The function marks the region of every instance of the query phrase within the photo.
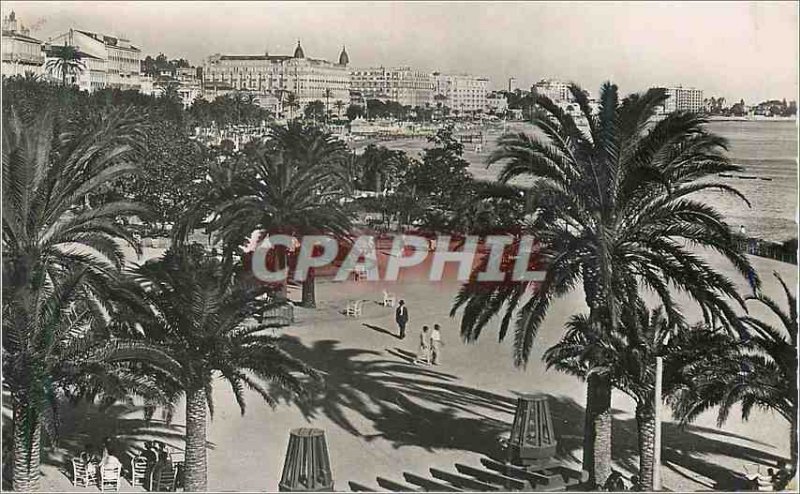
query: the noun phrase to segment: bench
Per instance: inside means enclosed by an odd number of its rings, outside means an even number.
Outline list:
[[[419,492],[419,490],[412,487],[406,484],[381,477],[376,477],[376,480],[379,486],[393,492]]]
[[[453,473],[434,468],[430,468],[430,472],[434,478],[448,482],[453,485],[473,491],[479,491],[483,492],[492,491],[498,491],[502,489],[502,485],[495,485],[477,480],[474,478]]]
[[[501,473],[507,476],[528,481],[534,489],[536,485],[548,485],[550,482],[550,476],[535,472],[529,471],[524,468],[509,464],[504,464],[488,458],[481,458],[480,460],[483,465],[490,469]]]
[[[461,492],[461,490],[451,485],[423,477],[412,473],[404,472],[403,475],[406,481],[421,487],[426,491],[443,492]]]
[[[460,473],[474,477],[484,482],[495,484],[501,486],[505,489],[512,490],[526,490],[529,486],[525,481],[498,473],[458,463],[454,465]]]
[[[377,491],[373,489],[356,482],[352,481],[349,481],[348,483],[351,491],[354,492],[377,492]]]

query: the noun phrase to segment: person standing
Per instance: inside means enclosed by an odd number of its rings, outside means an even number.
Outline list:
[[[405,304],[404,300],[400,300],[398,306],[396,310],[396,322],[399,328],[399,338],[404,340],[406,327],[409,317],[407,308]]]
[[[431,362],[430,357],[430,337],[429,333],[430,329],[427,325],[422,327],[422,333],[420,334],[419,351],[418,355],[414,362],[415,363],[423,363],[429,366]]]
[[[440,328],[439,324],[434,324],[434,328],[432,332],[430,337],[431,353],[431,357],[430,361],[432,365],[437,365],[440,363],[442,342]]]
[[[152,441],[144,441],[144,449],[140,455],[147,460],[147,465],[145,471],[145,479],[147,490],[152,490],[152,485],[151,474],[158,462],[158,451]]]

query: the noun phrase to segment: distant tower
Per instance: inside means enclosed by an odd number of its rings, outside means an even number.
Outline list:
[[[305,58],[303,48],[302,50],[301,44],[299,38],[297,44],[293,57],[299,59],[301,59]]]
[[[348,54],[344,45],[343,46],[343,47],[339,57],[339,65],[347,66],[349,63],[349,58]]]
[[[511,93],[515,91],[516,87],[516,81],[514,77],[510,77],[508,80],[508,92]]]
[[[9,31],[16,32],[18,29],[18,25],[15,12],[12,10],[8,16],[3,19],[3,24],[2,29],[5,31]]]

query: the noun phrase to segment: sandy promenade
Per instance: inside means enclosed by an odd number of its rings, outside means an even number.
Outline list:
[[[299,406],[284,402],[273,411],[250,392],[247,413],[242,417],[230,391],[221,381],[215,388],[213,421],[209,425],[209,489],[216,491],[276,491],[291,428],[313,426],[325,429],[337,490],[347,490],[350,479],[376,488],[376,475],[401,480],[403,470],[425,475],[431,466],[452,471],[454,461],[477,465],[481,455],[495,452],[498,437],[508,432],[513,415],[515,393],[536,391],[549,394],[561,453],[567,461],[580,458],[585,387],[578,379],[552,371],[546,372],[540,358],[545,349],[558,340],[565,321],[574,312],[584,310],[582,292],[556,302],[546,320],[527,369],[513,368],[511,341],[498,343],[496,325],[491,323],[477,344],[463,344],[458,335],[458,320],[447,316],[457,285],[410,281],[391,285],[378,282],[338,283],[323,281],[318,284],[318,310],[297,309],[298,324],[284,330],[288,350],[327,374],[326,388],[316,391],[312,400]],[[715,411],[684,428],[666,422],[664,432],[664,484],[672,490],[706,490],[742,471],[743,463],[771,464],[788,455],[789,425],[776,414],[756,411],[745,424],[734,414],[722,429],[715,426]],[[104,415],[82,409],[67,411],[61,448],[74,452],[87,442],[111,433],[134,445],[149,437],[159,437],[180,448],[184,412],[179,409],[172,428],[145,424],[138,407],[119,405]],[[636,430],[633,402],[621,393],[615,393],[614,456],[618,467],[626,473],[637,467]],[[443,326],[444,358],[440,366],[426,367],[410,365],[404,355],[416,352],[420,325],[438,322]],[[764,281],[764,292],[782,302],[782,295],[771,273],[777,269],[791,287],[797,284],[796,266],[754,257],[753,262]],[[392,309],[377,304],[385,287],[407,301],[410,313],[409,334],[405,340],[397,340]],[[44,488],[51,491],[74,490],[66,476],[58,471],[59,452],[45,468]],[[349,299],[366,299],[363,317],[355,319],[340,314]],[[687,319],[697,318],[697,309],[686,305]],[[710,259],[727,272],[732,272],[717,256]],[[747,282],[736,278],[743,293]],[[766,313],[759,308],[752,312],[761,317]],[[125,480],[122,490],[132,490]],[[289,295],[299,300],[299,291]]]

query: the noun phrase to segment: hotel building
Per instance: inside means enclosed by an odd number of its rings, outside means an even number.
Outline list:
[[[43,42],[30,36],[30,31],[19,22],[13,10],[9,16],[3,19],[2,30],[2,76],[7,77],[23,75],[27,72],[42,76],[45,59],[42,49]]]
[[[67,84],[76,86],[83,91],[92,92],[107,87],[107,62],[102,58],[94,56],[81,50],[77,50],[83,67],[78,73],[72,74],[68,74],[66,80]],[[45,70],[47,73],[47,67],[51,60],[54,60],[57,56],[54,52],[55,47],[51,45],[45,47]],[[46,74],[54,81],[61,81],[62,74],[57,72],[50,72]]]
[[[703,109],[704,105],[703,100],[703,91],[695,88],[685,88],[680,86],[676,87],[671,87],[663,88],[667,91],[668,98],[665,102],[663,107],[664,113],[671,113],[675,111],[688,111],[697,112]]]
[[[487,94],[489,82],[488,78],[469,75],[450,75],[433,72],[434,84],[434,102],[440,102],[453,111],[466,112],[484,111],[487,107]]]
[[[140,90],[141,86],[140,74],[141,66],[141,50],[133,45],[126,39],[74,29],[50,39],[47,44],[53,46],[66,44],[74,47],[80,51],[94,68],[88,70],[96,72],[105,71],[105,80],[102,87],[100,81],[101,77],[97,75],[90,87],[92,91],[103,87]],[[91,62],[91,60],[100,60],[103,62]]]
[[[542,79],[536,83],[531,87],[531,91],[541,96],[544,96],[556,103],[563,102],[571,102],[574,98],[569,88],[569,84],[553,79]]]
[[[414,70],[409,67],[388,68],[382,67],[376,67],[355,69],[351,71],[351,89],[358,92],[366,99],[377,99],[383,101],[393,101],[405,106],[418,107],[433,104],[434,80],[430,73]]]
[[[490,93],[486,96],[487,106],[487,111],[492,114],[497,115],[502,115],[506,113],[508,109],[508,102],[506,96],[503,94],[495,91]]]
[[[212,98],[234,90],[252,92],[265,95],[270,94],[285,102],[288,93],[294,94],[300,110],[313,100],[328,101],[331,106],[338,100],[346,104],[350,101],[350,84],[349,57],[344,47],[340,54],[338,63],[306,57],[299,41],[293,55],[223,55],[217,54],[208,58],[203,67],[203,82],[204,98]]]

